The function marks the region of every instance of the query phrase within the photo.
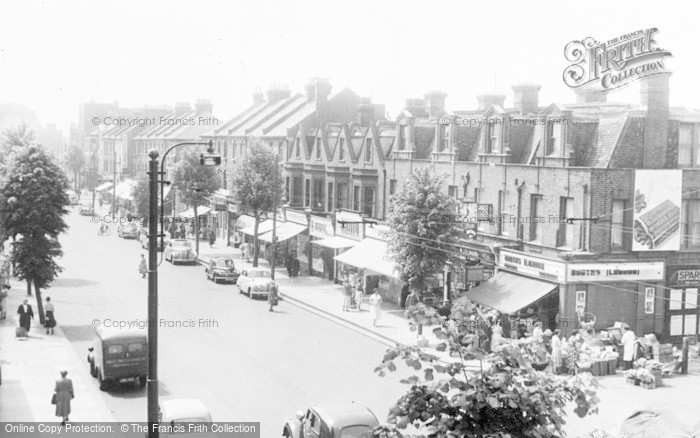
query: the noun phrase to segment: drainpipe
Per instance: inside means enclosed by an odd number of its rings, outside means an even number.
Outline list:
[[[383,170],[383,199],[382,218],[386,220],[387,193],[386,183],[387,181],[387,172],[385,167]]]
[[[523,226],[521,222],[522,204],[522,192],[526,181],[522,181],[522,183],[518,184],[518,180],[516,178],[515,183],[518,192],[517,207],[517,212],[516,233],[518,241],[519,250],[522,251],[523,249]]]
[[[581,225],[582,225],[581,236],[582,234],[582,251],[588,251],[588,237],[589,233],[590,221],[583,220]],[[583,213],[584,219],[588,218],[588,209],[589,201],[588,184],[583,184]]]

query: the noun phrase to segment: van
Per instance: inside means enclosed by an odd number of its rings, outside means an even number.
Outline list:
[[[98,379],[100,390],[106,391],[112,388],[115,383],[136,382],[145,388],[147,382],[148,362],[148,350],[147,337],[144,331],[138,330],[130,330],[108,329],[95,329],[95,335],[93,345],[89,350],[88,359],[91,375]]]

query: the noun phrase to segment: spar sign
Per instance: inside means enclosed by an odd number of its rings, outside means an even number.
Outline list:
[[[672,56],[670,52],[659,47],[654,37],[658,31],[657,27],[634,31],[603,42],[598,41],[590,36],[580,41],[573,41],[565,46],[565,57],[571,64],[564,70],[563,77],[564,82],[571,88],[578,88],[584,86],[594,87],[601,92],[605,92],[620,88],[636,80],[663,72],[665,68],[664,58]]]

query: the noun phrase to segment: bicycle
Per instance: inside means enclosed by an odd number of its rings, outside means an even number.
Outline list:
[[[98,229],[98,236],[109,236],[111,232],[110,227],[105,225],[104,227],[100,227],[100,229]]]

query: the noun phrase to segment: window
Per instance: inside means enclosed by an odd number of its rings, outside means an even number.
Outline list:
[[[320,436],[321,430],[321,422],[319,418],[313,412],[309,410],[307,416],[305,423],[305,431],[304,435],[315,436]]]
[[[131,352],[143,351],[143,344],[141,343],[129,343],[127,347],[128,351]]]
[[[344,184],[338,183],[337,186],[337,202],[336,209],[344,209],[348,208],[348,184]]]
[[[290,192],[290,178],[291,177],[287,176],[285,178],[285,190],[284,192],[286,197],[290,200],[292,199],[292,195]]]
[[[295,157],[298,158],[300,157],[300,138],[296,138],[295,141]]]
[[[223,152],[223,156],[225,159],[228,155],[228,145],[227,141],[224,141]]]
[[[360,186],[356,185],[354,186],[353,187],[353,205],[352,209],[356,211],[360,211]]]
[[[312,209],[322,209],[323,207],[324,195],[323,191],[324,187],[324,180],[313,180],[313,204]]]
[[[314,146],[316,149],[316,159],[319,160],[321,159],[321,145],[319,141],[316,140],[318,139],[314,139]]]
[[[389,195],[392,195],[396,193],[397,180],[393,179],[390,180],[389,191]]]
[[[340,138],[338,141],[339,143],[339,159],[340,161],[344,161],[345,159],[345,151],[344,142],[345,144],[344,138]]]
[[[700,249],[700,200],[684,200],[682,216],[683,224],[682,228],[683,232],[682,241],[682,247],[686,249]]]
[[[502,235],[508,235],[508,233],[504,224],[506,222],[507,218],[506,219],[507,214],[506,212],[508,208],[507,205],[507,192],[500,189],[498,199],[498,213],[497,222],[496,226],[497,234]]]
[[[624,213],[626,209],[626,200],[613,200],[612,206],[611,229],[611,249],[616,250],[624,249]]]
[[[560,198],[559,219],[559,228],[557,232],[557,247],[571,247],[573,243],[573,235],[574,227],[573,223],[570,223],[565,219],[573,217],[573,198],[563,197]]]
[[[304,203],[304,207],[309,207],[311,202],[311,192],[310,194],[311,186],[311,181],[308,179],[306,179],[305,182]]]
[[[449,196],[456,199],[458,198],[458,186],[454,186],[450,185],[449,187],[448,185],[448,196]]]
[[[678,164],[680,166],[693,166],[693,158],[697,161],[699,157],[694,157],[694,155],[694,151],[696,156],[699,150],[693,150],[693,132],[692,125],[681,125],[679,131],[678,151],[679,149]]]
[[[297,205],[301,205],[303,202],[303,197],[302,186],[303,182],[302,177],[293,177],[293,191],[291,203]]]
[[[123,346],[120,344],[114,344],[116,345],[111,345],[107,347],[107,353],[110,354],[119,354],[123,352]]]
[[[542,211],[543,195],[533,194],[531,197],[531,204],[530,208],[531,212],[530,219],[530,241],[536,241],[541,240],[541,224],[539,220],[539,216],[541,215]]]
[[[439,146],[439,152],[443,152],[448,150],[449,148],[449,130],[447,126],[443,124],[442,129],[442,135],[441,140]]]
[[[499,123],[499,119],[495,119],[491,120],[488,120],[486,125],[485,144],[485,153],[489,154],[494,153],[499,153],[498,136],[497,126]]]
[[[371,138],[367,138],[365,142],[364,159],[365,163],[371,163],[372,161],[373,154],[372,153],[372,140]]]
[[[363,204],[362,213],[370,217],[374,217],[374,213],[375,199],[374,200],[375,189],[373,188],[365,187],[362,202]]]
[[[332,182],[328,182],[327,191],[327,195],[328,197],[326,207],[326,211],[332,211],[335,205],[334,198],[334,183]]]
[[[400,127],[399,125],[398,138],[398,150],[405,150],[406,148],[406,127],[405,125],[401,125]]]

